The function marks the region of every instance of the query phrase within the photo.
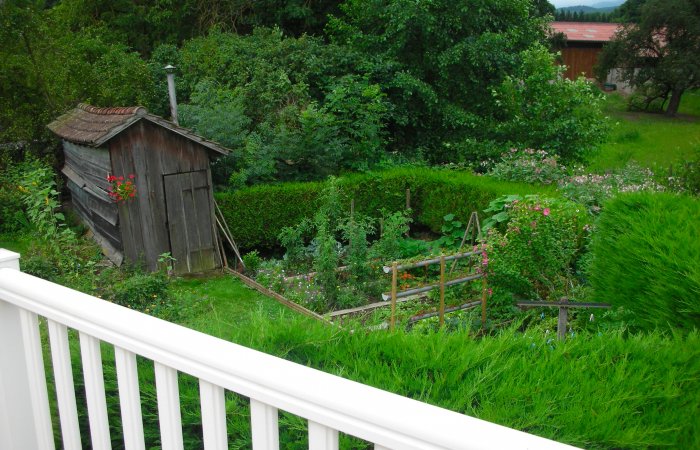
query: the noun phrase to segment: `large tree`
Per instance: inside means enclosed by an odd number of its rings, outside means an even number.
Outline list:
[[[603,78],[607,71],[616,67],[622,68],[622,76],[645,98],[644,105],[649,106],[655,99],[663,106],[668,102],[666,114],[672,116],[677,113],[681,98],[685,91],[700,87],[700,0],[649,0],[640,6],[638,16],[634,10],[630,17],[638,18],[638,23],[628,23],[605,48],[599,61],[598,74],[599,78]]]

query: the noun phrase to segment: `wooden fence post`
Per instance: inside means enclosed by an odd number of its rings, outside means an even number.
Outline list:
[[[440,294],[439,317],[439,327],[442,328],[444,324],[445,299],[445,257],[443,253],[440,258]]]
[[[565,306],[560,306],[559,311],[557,327],[557,336],[559,340],[564,340],[566,336],[566,333],[568,321],[568,312],[569,308]],[[564,303],[568,303],[568,298],[564,297],[560,301]]]

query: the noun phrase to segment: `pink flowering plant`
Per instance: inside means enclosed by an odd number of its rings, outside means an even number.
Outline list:
[[[562,295],[572,272],[572,265],[581,246],[587,219],[585,208],[570,201],[536,196],[508,196],[509,202],[504,205],[504,211],[508,218],[499,225],[489,228],[487,236],[488,256],[488,272],[490,285],[502,291],[506,290],[516,297],[530,299],[550,299]]]
[[[111,174],[107,176],[107,180],[110,184],[108,191],[108,195],[116,202],[124,202],[133,198],[136,196],[136,187],[134,183],[135,175],[130,173],[125,181],[124,176],[116,176]]]

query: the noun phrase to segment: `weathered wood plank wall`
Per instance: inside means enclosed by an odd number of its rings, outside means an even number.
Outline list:
[[[204,171],[210,181],[209,157],[205,148],[186,138],[146,120],[142,120],[110,141],[109,146],[113,174],[125,176],[134,173],[137,192],[135,200],[120,204],[119,211],[123,244],[126,257],[132,261],[143,260],[150,270],[156,270],[158,256],[167,252],[172,252],[171,241],[187,238],[183,236],[171,236],[168,227],[167,205],[163,176],[173,174],[200,171]],[[210,224],[213,224],[213,204],[199,201],[187,208],[206,212],[210,218]],[[218,247],[214,251],[218,260]]]
[[[107,194],[109,184],[106,178],[111,171],[111,166],[109,153],[106,149],[87,147],[64,141],[65,164],[62,171],[68,178],[67,186],[71,194],[72,202],[77,213],[94,234],[97,241],[104,247],[107,254],[115,263],[120,264],[123,258],[123,247],[120,233],[117,207]]]
[[[594,78],[593,68],[597,62],[599,54],[602,50],[602,47],[594,47],[568,47],[562,50],[562,55],[563,63],[567,68],[564,74],[567,79],[575,80],[582,74],[587,78]]]

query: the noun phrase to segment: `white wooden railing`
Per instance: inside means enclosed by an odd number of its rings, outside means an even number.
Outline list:
[[[136,354],[152,360],[154,365],[162,449],[182,449],[183,445],[177,371],[192,375],[199,380],[204,445],[206,449],[228,449],[224,397],[225,389],[249,396],[253,449],[278,449],[278,409],[308,419],[309,449],[338,449],[338,432],[346,433],[374,443],[374,449],[457,449],[572,448],[565,445],[386,392],[262,353],[149,316],[20,272],[19,255],[0,249],[0,450],[54,449],[54,437],[42,351],[39,316],[46,318],[63,447],[68,450],[79,449],[89,440],[94,449],[111,449],[100,345],[104,341],[114,347],[125,449],[145,449]],[[68,335],[68,328],[78,331],[90,429],[90,437],[80,435]]]

